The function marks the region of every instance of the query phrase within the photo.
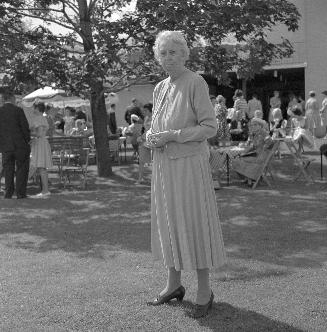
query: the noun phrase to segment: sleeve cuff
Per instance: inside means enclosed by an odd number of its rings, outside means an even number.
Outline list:
[[[182,130],[171,130],[171,141],[173,141],[178,142],[181,131]]]

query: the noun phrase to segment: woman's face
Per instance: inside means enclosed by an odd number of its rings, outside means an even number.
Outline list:
[[[251,124],[251,128],[253,132],[258,132],[260,130],[261,126],[261,125],[255,122]]]
[[[84,121],[82,122],[77,122],[77,129],[80,130],[84,130],[86,127],[86,125]]]
[[[273,115],[273,119],[276,121],[280,120],[282,117],[279,113],[274,113]]]
[[[144,107],[146,108],[143,108],[143,112],[145,116],[150,117],[151,115],[151,113],[148,108]]]
[[[169,73],[170,72],[177,72],[183,69],[186,59],[185,60],[185,55],[182,49],[181,45],[169,40],[170,41],[165,41],[160,43],[159,46],[159,61],[164,70]]]

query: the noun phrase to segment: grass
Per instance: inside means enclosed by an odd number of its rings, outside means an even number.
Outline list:
[[[275,185],[272,191],[262,184],[254,191],[233,179],[232,185],[216,192],[229,263],[225,268],[211,273],[211,282],[215,297],[214,307],[208,317],[195,321],[186,315],[192,307],[196,291],[196,281],[194,273],[183,273],[183,283],[186,288],[185,301],[153,308],[145,305],[146,301],[156,296],[165,283],[165,270],[161,262],[153,262],[150,250],[150,187],[146,185],[134,185],[137,174],[137,164],[123,164],[114,168],[114,176],[110,179],[97,178],[93,171],[87,190],[81,190],[76,182],[64,190],[57,185],[56,178],[52,182],[52,195],[49,199],[0,200],[0,331],[202,331],[243,332],[270,331],[283,332],[316,331],[323,332],[327,330],[327,290],[326,286],[327,258],[327,224],[326,211],[327,185],[319,179],[319,156],[315,156],[317,160],[310,166],[317,183],[309,185],[291,180],[296,167],[288,156],[274,162]],[[39,190],[34,186],[29,187],[30,194]]]

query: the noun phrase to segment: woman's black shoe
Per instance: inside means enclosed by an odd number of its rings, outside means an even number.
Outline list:
[[[211,308],[212,308],[214,296],[213,292],[211,292],[211,295],[208,303],[203,305],[196,304],[195,307],[194,311],[191,315],[192,318],[196,319],[201,318],[206,316]]]
[[[177,299],[178,301],[182,301],[185,295],[185,288],[182,286],[181,286],[171,293],[167,295],[162,296],[158,296],[154,301],[148,302],[146,303],[149,305],[155,306],[165,304],[163,303],[168,303],[169,301],[173,299]]]

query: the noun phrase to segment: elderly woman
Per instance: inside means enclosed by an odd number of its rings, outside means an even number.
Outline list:
[[[268,147],[270,147],[272,141],[267,130],[265,129],[266,123],[264,120],[257,118],[253,118],[250,123],[250,132],[249,137],[247,143],[247,148],[239,159],[233,160],[232,168],[240,175],[246,178],[248,185],[252,185],[252,183],[257,177],[260,170],[262,164],[266,158],[269,151]]]
[[[232,112],[231,111],[230,128],[229,126],[231,140],[234,141],[246,141],[248,138],[248,133],[249,129],[248,126],[248,122],[246,118],[242,112],[238,112],[234,108]]]
[[[210,101],[207,84],[203,78],[185,67],[185,63],[189,55],[189,51],[186,41],[180,31],[163,31],[157,36],[154,48],[155,57],[169,76],[156,86],[154,92],[154,107],[151,127],[147,134],[147,142],[153,149],[153,169],[151,189],[151,212],[152,232],[151,236],[152,252],[156,258],[162,258],[168,272],[167,284],[160,294],[150,305],[160,305],[168,302],[173,299],[182,300],[185,294],[185,290],[181,283],[181,270],[196,270],[198,282],[196,303],[192,317],[197,318],[205,316],[212,305],[214,296],[209,284],[209,269],[217,268],[225,264],[225,253],[222,235],[209,163],[209,155],[207,139],[216,133],[216,121],[213,107]]]

